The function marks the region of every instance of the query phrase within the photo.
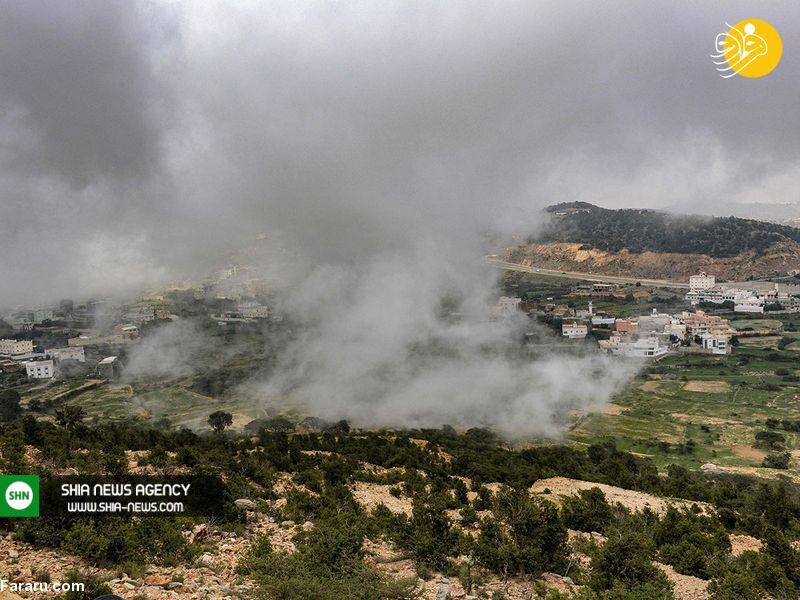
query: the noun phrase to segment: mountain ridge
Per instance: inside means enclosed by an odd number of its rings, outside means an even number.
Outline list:
[[[547,217],[546,224],[534,235],[529,237],[528,243],[580,243],[588,249],[616,252],[627,250],[633,253],[654,252],[707,255],[713,258],[732,257],[751,251],[761,254],[780,242],[800,242],[800,228],[740,217],[710,217],[698,215],[683,215],[648,209],[607,209],[585,202],[566,202],[546,207],[543,212]]]
[[[524,243],[508,248],[505,255],[508,260],[547,269],[659,279],[685,278],[700,271],[713,272],[720,280],[737,281],[785,276],[800,269],[800,229],[753,219],[676,214],[650,209],[607,209],[585,202],[567,202],[548,206],[542,211],[546,218],[545,224]]]

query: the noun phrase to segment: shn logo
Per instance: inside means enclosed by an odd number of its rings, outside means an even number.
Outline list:
[[[727,31],[717,34],[715,45],[715,53],[710,55],[719,73],[722,78],[730,78],[736,75],[751,78],[761,77],[771,72],[779,64],[782,53],[782,42],[778,33],[772,25],[760,19],[746,19],[734,25],[726,23]]]
[[[39,477],[35,475],[0,475],[0,517],[39,517]]]

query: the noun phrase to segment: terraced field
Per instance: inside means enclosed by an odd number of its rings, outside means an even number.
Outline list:
[[[672,463],[694,468],[708,462],[734,470],[750,471],[756,469],[765,474],[784,474],[800,477],[800,433],[786,430],[773,422],[774,431],[785,437],[784,448],[793,455],[788,471],[766,469],[760,465],[768,450],[754,447],[757,432],[768,430],[767,419],[782,421],[800,421],[800,367],[795,347],[799,341],[779,350],[780,335],[756,338],[743,338],[730,356],[718,357],[693,355],[669,356],[643,374],[623,393],[614,398],[612,410],[590,415],[576,424],[569,436],[577,443],[589,443],[612,437],[620,448],[650,456],[662,467]],[[782,335],[794,337],[798,334],[791,332]]]

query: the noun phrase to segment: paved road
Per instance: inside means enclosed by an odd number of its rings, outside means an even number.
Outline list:
[[[671,288],[674,289],[689,289],[688,282],[677,282],[665,280],[648,279],[640,278],[631,278],[590,273],[572,272],[568,272],[528,266],[492,258],[486,258],[487,262],[502,269],[578,280],[618,284],[629,285],[634,285],[638,282],[645,287]]]

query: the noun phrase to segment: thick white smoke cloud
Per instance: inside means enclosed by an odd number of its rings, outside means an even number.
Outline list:
[[[459,427],[490,426],[510,436],[539,435],[557,437],[563,430],[564,418],[568,410],[601,405],[630,378],[636,366],[600,355],[595,349],[582,353],[556,348],[557,339],[521,313],[508,319],[490,320],[491,304],[496,299],[495,274],[483,265],[476,254],[449,255],[434,243],[427,243],[385,256],[371,257],[358,264],[317,266],[286,299],[282,309],[304,324],[301,336],[287,347],[275,376],[258,389],[267,404],[273,399],[293,400],[311,414],[331,419],[346,418],[359,425],[428,427],[449,424]],[[527,356],[520,342],[531,331],[542,344],[536,357]]]

